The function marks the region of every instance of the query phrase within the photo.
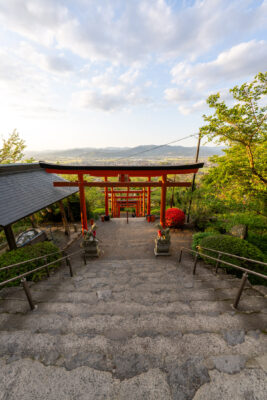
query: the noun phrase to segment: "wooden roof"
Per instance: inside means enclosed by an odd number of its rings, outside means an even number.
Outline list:
[[[13,223],[42,209],[78,191],[78,188],[68,187],[62,187],[58,188],[53,186],[53,181],[57,180],[62,181],[66,181],[62,178],[55,175],[46,173],[44,169],[38,164],[0,164],[0,226],[4,227]]]

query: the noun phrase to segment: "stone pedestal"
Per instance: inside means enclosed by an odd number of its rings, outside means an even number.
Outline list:
[[[154,252],[156,256],[161,255],[170,255],[169,248],[170,250],[170,240],[160,239],[155,239],[155,245]]]
[[[99,255],[99,253],[98,240],[96,239],[92,240],[84,240],[83,243],[83,247],[85,251],[85,255],[88,257],[98,257]]]

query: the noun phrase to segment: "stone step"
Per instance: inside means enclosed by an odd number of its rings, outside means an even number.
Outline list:
[[[37,303],[39,311],[49,313],[66,312],[73,316],[90,311],[98,313],[118,315],[131,314],[145,314],[153,312],[159,312],[164,313],[173,312],[178,314],[189,312],[208,313],[233,312],[233,300],[211,301],[203,301],[199,300],[166,302],[161,302],[148,305],[134,302],[104,301],[98,301],[94,298],[95,302],[92,310],[90,303],[84,301],[78,302],[41,302]],[[267,313],[267,309],[266,305],[267,301],[265,298],[256,296],[242,296],[237,312],[256,312]],[[29,312],[29,306],[25,296],[19,300],[0,300],[0,312],[13,314]]]
[[[100,371],[87,367],[81,367],[68,372],[64,367],[45,366],[37,361],[27,359],[16,361],[10,364],[5,365],[5,360],[0,360],[0,393],[7,394],[9,399],[29,400],[30,399],[47,400],[70,399],[88,400],[89,399],[100,400],[104,399],[113,400],[140,400],[144,399],[151,400],[155,399],[160,400],[172,400],[171,389],[168,383],[166,373],[158,369],[154,369],[147,372],[121,382],[110,373]],[[203,382],[208,381],[208,375],[206,371],[207,378]],[[184,390],[186,394],[188,390]]]
[[[19,358],[29,358],[38,360],[47,365],[63,366],[69,370],[83,366],[110,372],[115,369],[115,375],[121,379],[125,379],[152,368],[160,368],[165,369],[179,357],[181,363],[192,357],[199,357],[204,359],[225,354],[244,356],[247,360],[260,356],[266,347],[266,339],[264,335],[254,331],[249,332],[239,331],[225,331],[224,335],[209,333],[197,333],[179,334],[170,337],[160,336],[149,336],[149,332],[145,337],[129,336],[128,332],[115,328],[110,330],[107,336],[96,335],[92,337],[69,334],[63,335],[39,334],[33,334],[27,331],[5,332],[0,332],[0,357],[5,357],[8,363],[13,362]]]
[[[139,290],[136,288],[126,291],[123,290],[119,291],[114,290],[112,291],[106,287],[100,288],[96,288],[90,291],[77,289],[72,291],[54,290],[38,290],[37,284],[31,291],[34,302],[46,302],[50,303],[57,302],[69,302],[73,303],[80,302],[88,303],[93,305],[100,301],[135,302],[140,304],[149,305],[179,301],[183,302],[194,301],[215,301],[230,300],[233,302],[237,293],[237,288],[227,289],[204,289],[192,290],[188,289],[182,290],[179,289],[170,291],[157,289],[153,291],[147,290]],[[258,292],[247,287],[243,292],[242,299],[250,299],[254,297],[259,298],[264,298]],[[25,293],[20,287],[19,290],[14,291],[12,295],[9,294],[8,299],[19,300],[25,300]]]
[[[110,289],[114,287],[126,290],[130,290],[133,288],[139,290],[146,290],[151,289],[152,291],[158,289],[171,291],[179,288],[191,290],[196,289],[223,289],[240,288],[240,280],[237,279],[232,281],[224,280],[214,277],[213,279],[205,280],[195,279],[192,277],[183,277],[172,275],[165,277],[161,274],[158,278],[134,277],[129,274],[122,277],[121,276],[117,279],[106,277],[92,277],[76,276],[71,279],[59,280],[48,279],[38,283],[38,284],[32,286],[33,290],[35,290],[35,286],[38,290],[44,289],[59,290],[59,289],[64,291],[69,290],[73,291],[77,289],[82,290],[82,289],[91,290],[95,288],[108,286]],[[251,287],[248,284],[247,287]]]
[[[131,314],[127,315],[115,315],[97,314],[92,310],[82,315],[73,317],[63,312],[62,314],[54,313],[44,314],[38,311],[22,315],[7,314],[3,313],[0,316],[0,330],[5,330],[14,331],[19,329],[28,330],[32,332],[54,332],[64,334],[68,333],[85,334],[101,334],[105,335],[111,329],[119,328],[133,335],[143,336],[144,332],[152,331],[154,335],[161,334],[167,336],[180,332],[184,333],[196,331],[207,332],[217,332],[228,329],[265,330],[267,325],[267,314],[260,314],[254,313],[250,314],[236,313],[227,313],[206,315],[197,313],[183,314],[170,313],[168,314],[156,312],[148,314],[137,316]]]

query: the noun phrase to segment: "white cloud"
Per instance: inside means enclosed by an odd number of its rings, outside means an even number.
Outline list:
[[[18,57],[17,53],[12,52],[7,49],[0,49],[0,56],[1,60],[0,67],[0,92],[1,90],[0,105],[3,113],[7,112],[11,114],[12,118],[16,114],[23,115],[27,117],[32,117],[48,115],[52,116],[59,112],[63,112],[57,107],[57,96],[51,91],[50,80],[45,73],[41,73],[30,63],[25,63],[25,58]]]
[[[178,104],[179,111],[184,114],[203,110],[205,106],[205,99],[213,92],[222,91],[224,98],[230,98],[226,93],[225,84],[229,83],[230,87],[241,80],[246,80],[251,78],[259,72],[264,72],[267,64],[267,42],[253,40],[248,42],[242,43],[220,53],[213,61],[198,63],[181,62],[174,66],[171,71],[172,81],[178,87],[167,88],[164,93],[165,99],[170,102]]]
[[[189,85],[195,82],[198,88],[207,87],[212,84],[216,84],[222,81],[229,81],[238,80],[246,77],[251,74],[255,74],[262,71],[265,71],[267,63],[267,42],[252,40],[252,41],[241,43],[219,54],[217,58],[214,61],[191,64],[184,62],[179,63],[170,71],[173,78],[173,83],[179,84],[184,83]]]
[[[246,34],[264,26],[264,18],[266,14],[266,1],[255,5],[255,1],[249,0],[241,2],[237,0],[228,1],[222,0],[196,0],[191,6],[171,7],[172,3],[165,0],[146,0],[128,1],[118,0],[111,3],[109,0],[103,0],[100,6],[96,6],[96,1],[30,0],[0,0],[0,19],[6,29],[17,32],[30,39],[48,46],[55,44],[60,48],[68,49],[87,60],[107,60],[115,64],[122,63],[126,64],[156,56],[161,58],[186,56],[192,59],[206,52],[214,46],[227,41],[240,39]]]
[[[42,53],[38,51],[30,44],[25,42],[21,42],[17,49],[12,51],[14,55],[19,57],[23,61],[33,65],[37,69],[39,68],[49,72],[56,73],[67,73],[73,70],[73,67],[69,61],[65,58],[64,54],[60,53],[55,55],[54,52]]]
[[[181,88],[167,88],[164,93],[166,100],[170,101],[171,102],[181,102],[179,101],[186,102],[191,101],[195,99],[198,99],[198,95],[192,90]]]
[[[137,75],[135,70],[127,70],[125,73],[118,75],[116,71],[109,67],[103,74],[96,75],[91,78],[91,81],[87,81],[87,84],[83,83],[83,87],[88,87],[88,90],[82,90],[74,93],[72,101],[73,105],[84,108],[92,108],[111,112],[120,109],[126,109],[130,106],[147,103],[151,101],[143,96],[141,88],[134,85]]]
[[[91,0],[0,0],[0,30],[14,46],[9,48],[1,59],[0,68],[0,77],[2,92],[15,110],[31,109],[49,112],[56,109],[55,104],[67,104],[72,97],[74,105],[108,111],[123,109],[139,104],[152,102],[142,91],[151,92],[158,98],[160,89],[166,81],[166,70],[172,63],[176,63],[171,72],[173,86],[165,90],[165,99],[177,105],[181,113],[200,112],[207,96],[217,85],[227,86],[227,82],[254,74],[267,65],[266,60],[267,49],[266,42],[251,39],[256,31],[261,32],[267,12],[267,1],[241,0],[198,0],[187,2],[175,2],[171,0],[137,0],[133,1],[115,0],[103,0],[99,2]],[[215,59],[213,47],[230,50],[222,51]]]
[[[119,77],[120,81],[124,82],[122,83],[130,84],[134,83],[138,77],[140,72],[139,71],[139,70],[132,68],[131,68],[128,70]]]
[[[98,110],[111,112],[120,109],[127,109],[131,105],[135,105],[147,103],[147,99],[143,98],[140,94],[138,90],[133,89],[128,93],[124,91],[115,93],[117,91],[107,93],[88,90],[89,91],[82,91],[74,93],[72,103],[78,107],[87,108],[98,109]]]

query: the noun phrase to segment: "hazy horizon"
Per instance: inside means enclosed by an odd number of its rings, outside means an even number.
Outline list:
[[[99,146],[95,147],[91,146],[76,147],[64,148],[65,149],[59,148],[53,149],[49,148],[45,149],[35,149],[29,150],[27,145],[27,147],[24,152],[26,153],[37,152],[51,152],[66,151],[81,150],[86,149],[99,150],[103,149],[104,150],[114,150],[118,149],[119,150],[134,149],[139,147],[162,146],[162,148],[167,146],[172,147],[176,147],[176,146],[188,148],[196,148],[197,144],[197,141],[196,144],[191,146],[175,145],[176,144],[171,145],[151,144],[151,143],[146,145],[140,144],[136,146]],[[214,148],[223,148],[226,146],[219,145],[215,143],[208,143],[204,145],[201,145],[202,149],[203,147]]]

